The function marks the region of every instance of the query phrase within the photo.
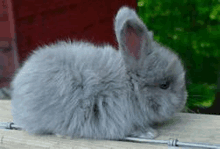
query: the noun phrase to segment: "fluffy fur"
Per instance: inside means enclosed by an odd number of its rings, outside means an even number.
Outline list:
[[[31,134],[57,134],[65,136],[84,138],[103,139],[123,139],[124,137],[131,136],[149,138],[154,138],[157,134],[155,130],[149,126],[156,122],[162,122],[172,117],[175,112],[179,111],[184,107],[187,96],[185,84],[185,73],[182,65],[177,55],[166,48],[153,41],[153,34],[149,32],[144,24],[138,17],[134,10],[127,7],[122,7],[117,14],[115,20],[115,31],[119,47],[118,51],[109,45],[103,46],[96,46],[90,43],[80,42],[66,42],[62,41],[48,46],[39,47],[27,60],[15,76],[11,84],[12,90],[12,113],[14,123],[18,125]],[[131,53],[132,50],[138,53]]]

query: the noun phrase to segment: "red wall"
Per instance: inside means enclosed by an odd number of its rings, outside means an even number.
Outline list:
[[[80,40],[85,40],[90,42],[99,43],[107,42],[117,47],[116,38],[114,34],[113,24],[113,20],[118,10],[123,4],[135,8],[137,5],[136,0],[0,0],[4,6],[0,7],[0,45],[5,45],[5,49],[4,52],[0,51],[0,87],[8,85],[12,77],[14,72],[18,67],[15,39],[15,32],[17,36],[17,44],[19,60],[20,63],[25,60],[32,50],[34,50],[37,46],[57,41],[59,39],[68,39],[68,38]],[[13,10],[11,6],[11,1],[12,1]],[[14,23],[15,25],[15,31],[14,30]]]
[[[113,29],[113,20],[114,16],[118,10],[122,5],[127,5],[131,7],[136,8],[136,0],[70,0],[14,0],[14,10],[16,26],[17,38],[17,43],[19,51],[20,62],[24,60],[28,55],[31,51],[39,45],[45,44],[56,41],[58,39],[66,39],[68,38],[81,40],[82,39],[92,42],[99,43],[108,42],[116,46],[116,40]]]
[[[0,0],[0,88],[9,85],[10,80],[11,80],[12,75],[13,77],[14,72],[18,67],[18,63],[17,50],[16,43],[15,39],[16,39],[15,35],[13,11],[12,5],[10,0]]]

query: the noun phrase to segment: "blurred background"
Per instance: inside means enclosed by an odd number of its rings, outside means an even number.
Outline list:
[[[187,101],[185,112],[213,114],[220,114],[220,21],[220,0],[159,0],[155,1],[149,0],[123,0],[119,1],[115,0],[108,1],[104,0],[92,0],[94,1],[84,0],[77,1],[71,0],[35,0],[31,1],[25,0],[0,0],[1,4],[0,9],[0,99],[10,99],[10,82],[14,74],[19,67],[37,46],[50,43],[62,39],[69,39],[84,40],[98,44],[105,42],[109,43],[116,47],[117,45],[113,29],[113,19],[118,10],[122,5],[126,5],[135,9],[148,28],[154,32],[154,39],[160,43],[176,52],[181,58],[187,72],[186,79],[188,94],[188,103]]]

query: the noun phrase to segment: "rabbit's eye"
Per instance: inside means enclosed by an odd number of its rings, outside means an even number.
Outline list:
[[[165,89],[169,88],[170,83],[168,82],[164,83],[166,84],[161,84],[160,87],[161,89]]]

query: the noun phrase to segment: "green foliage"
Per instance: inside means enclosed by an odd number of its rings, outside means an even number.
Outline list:
[[[154,30],[154,39],[177,52],[182,59],[184,64],[187,71],[187,82],[192,83],[188,85],[189,99],[188,103],[189,107],[193,107],[197,104],[213,100],[215,93],[214,89],[210,89],[207,84],[216,84],[217,80],[217,74],[220,70],[220,1],[218,0],[165,0],[167,1],[161,0],[154,1],[150,0],[138,0],[138,11],[139,15],[145,23],[149,30]]]
[[[220,21],[220,4],[219,4],[215,6],[214,6],[210,14],[210,19],[215,20],[216,20]]]
[[[215,95],[216,85],[200,84],[191,84],[187,86],[188,94],[188,96],[187,107],[191,109],[199,106],[202,107],[207,107],[211,106],[213,101],[214,101],[215,97]]]

